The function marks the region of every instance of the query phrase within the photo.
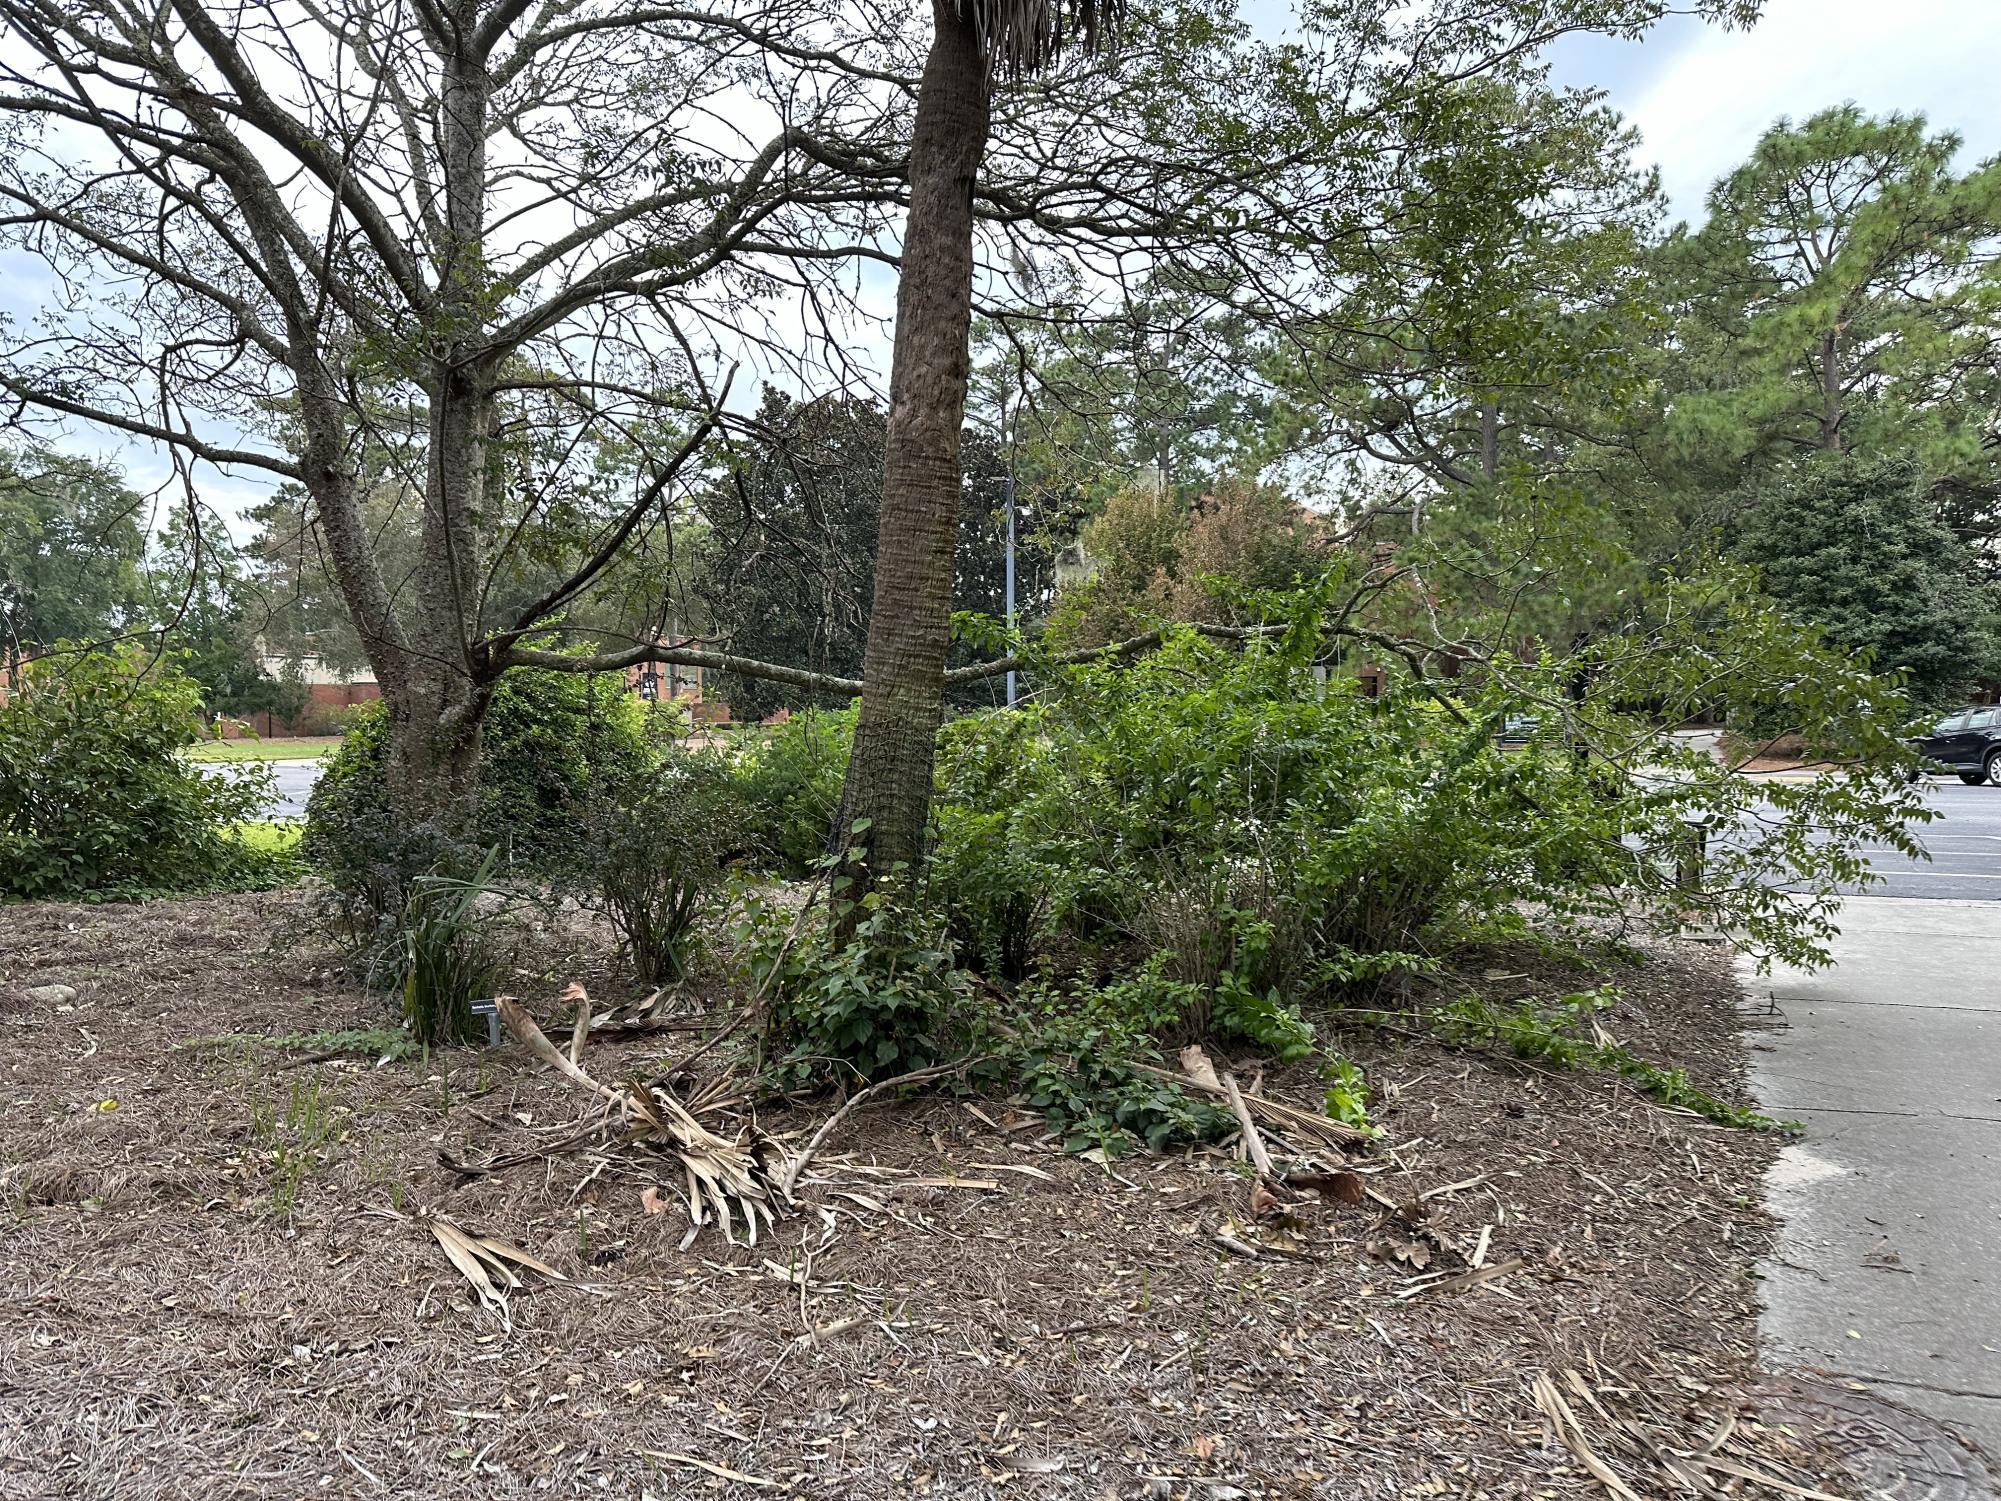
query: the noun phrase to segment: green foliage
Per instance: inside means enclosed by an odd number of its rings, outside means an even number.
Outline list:
[[[726,859],[742,846],[743,809],[727,758],[714,751],[692,752],[670,749],[649,769],[614,780],[593,791],[585,823],[585,855],[577,884],[582,901],[606,914],[620,934],[637,977],[646,984],[669,984],[687,973],[698,924],[723,877]]]
[[[768,730],[749,731],[738,746],[733,776],[742,805],[746,839],[759,856],[780,873],[796,879],[818,868],[827,852],[851,748],[856,712],[853,708],[837,711],[805,709]]]
[[[950,946],[936,924],[884,887],[865,895],[851,934],[841,937],[838,923],[806,933],[787,947],[792,915],[752,900],[739,921],[738,936],[755,986],[766,990],[768,1013],[765,1048],[771,1078],[782,1087],[893,1077],[945,1061],[962,1048],[969,1017],[968,980],[954,965]]]
[[[200,731],[200,692],[171,659],[95,651],[44,659],[32,665],[0,712],[0,895],[16,897],[133,896],[231,889],[268,884],[284,873],[285,862],[229,834],[231,826],[254,819],[268,792],[268,774],[251,768],[228,777],[206,775],[179,753]]]
[[[1219,1036],[1241,1038],[1282,1062],[1295,1062],[1312,1055],[1316,1031],[1283,997],[1275,986],[1260,992],[1233,969],[1218,977],[1215,997],[1214,1024]]]
[[[1368,1111],[1371,1094],[1363,1071],[1347,1058],[1332,1057],[1327,1060],[1325,1071],[1329,1081],[1324,1098],[1324,1109],[1329,1118],[1359,1129],[1368,1129],[1370,1125]]]
[[[1191,1096],[1177,1085],[1133,1067],[1157,1057],[1144,1028],[1126,1013],[1126,1003],[1114,994],[1025,992],[1013,1012],[1013,1035],[995,1049],[1008,1076],[1031,1106],[1042,1111],[1050,1128],[1062,1134],[1066,1152],[1098,1148],[1115,1158],[1137,1142],[1158,1151],[1178,1143],[1214,1139],[1235,1128],[1229,1112]]]
[[[1782,1123],[1743,1106],[1725,1103],[1691,1083],[1683,1069],[1663,1069],[1604,1037],[1592,1018],[1619,999],[1614,987],[1602,986],[1594,991],[1566,994],[1550,1004],[1528,999],[1509,1009],[1501,1009],[1475,995],[1464,996],[1437,1015],[1436,1024],[1441,1036],[1459,1047],[1504,1046],[1516,1056],[1567,1068],[1605,1069],[1618,1073],[1643,1093],[1665,1105],[1690,1110],[1718,1123],[1754,1130],[1797,1129],[1793,1123]],[[1592,1038],[1577,1035],[1584,1026],[1592,1029]]]
[[[1801,450],[1848,450],[1876,456],[1915,452],[1930,477],[1947,481],[1946,498],[1992,501],[1997,474],[1992,446],[1984,441],[1998,381],[1989,352],[2001,299],[1993,258],[2001,242],[2001,164],[1986,161],[1962,176],[1951,171],[1960,141],[1950,133],[1927,134],[1922,116],[1869,117],[1851,103],[1771,127],[1741,166],[1713,187],[1701,231],[1678,230],[1661,252],[1664,279],[1682,303],[1671,427],[1680,457],[1729,489],[1748,464],[1784,463]]]
[[[1136,961],[1165,951],[1164,979],[1197,987],[1190,1027],[1220,1026],[1285,1050],[1283,1017],[1403,969],[1422,969],[1470,935],[1517,935],[1643,912],[1667,927],[1695,918],[1740,932],[1756,954],[1818,963],[1842,885],[1868,880],[1862,847],[1914,848],[1908,825],[1926,814],[1903,780],[1912,760],[1898,739],[1908,710],[1893,685],[1761,601],[1737,573],[1697,581],[1669,584],[1647,607],[1647,626],[1527,662],[1498,654],[1452,689],[1393,670],[1374,699],[1338,673],[1320,679],[1326,602],[1338,596],[1338,578],[1297,594],[1260,596],[1277,634],[1233,645],[1185,632],[1138,661],[1037,668],[1038,700],[1016,713],[971,716],[948,729],[941,746],[936,848],[928,887],[969,963],[1025,974],[1035,954],[1082,946]],[[1660,731],[1700,711],[1784,714],[1822,754],[1848,763],[1849,775],[1800,784],[1756,785]],[[1710,880],[1700,892],[1677,887],[1673,873],[1691,823],[1732,834],[1711,843]],[[1528,717],[1537,727],[1525,744],[1498,744],[1501,726]]]
[[[654,763],[656,727],[617,676],[517,670],[500,679],[484,726],[475,812],[470,828],[447,835],[431,827],[408,828],[391,813],[386,776],[389,737],[386,710],[379,702],[364,707],[326,763],[310,798],[302,854],[326,876],[345,906],[339,925],[366,947],[377,922],[401,908],[405,884],[419,873],[436,869],[470,870],[485,849],[498,849],[505,867],[537,875],[559,875],[574,869],[585,847],[585,819],[594,787],[630,785]]]
[[[328,1100],[318,1076],[293,1081],[280,1102],[275,1091],[268,1096],[260,1086],[251,1103],[250,1134],[253,1144],[266,1155],[272,1171],[272,1210],[281,1215],[289,1215],[296,1206],[298,1193],[306,1177],[324,1160],[328,1148],[338,1143],[346,1134],[341,1111]]]
[[[426,1048],[482,1040],[485,1024],[471,1013],[471,1001],[493,994],[505,971],[490,906],[484,902],[492,882],[498,852],[491,852],[469,879],[438,871],[418,876],[407,883],[393,936],[374,969],[375,982],[400,998],[404,1019],[413,1036]]]
[[[2001,597],[1982,576],[1982,559],[1938,521],[1929,488],[1916,463],[1906,459],[1867,460],[1839,453],[1820,455],[1784,478],[1744,517],[1737,555],[1757,568],[1766,591],[1789,612],[1821,627],[1831,644],[1866,654],[1875,667],[1900,674],[1917,706],[1939,708],[1961,702],[1974,679],[2001,666],[2001,644],[1995,633]]]
[[[1338,679],[1323,686],[1295,652],[1258,645],[1236,652],[1187,636],[1133,666],[1101,665],[1064,673],[1035,709],[962,721],[946,737],[931,889],[971,959],[1021,970],[1024,954],[1059,938],[1113,944],[1157,957],[1145,974],[1189,988],[1177,1007],[1196,1032],[1214,1026],[1293,1058],[1311,1046],[1297,1006],[1346,984],[1410,965],[1473,929],[1519,925],[1518,903],[1533,897],[1562,907],[1579,887],[1617,875],[1596,788],[1560,754],[1516,754],[1498,749],[1482,722],[1461,727],[1412,685],[1372,702]]]
[[[62,641],[90,642],[104,639],[138,612],[142,596],[139,566],[145,552],[144,531],[147,503],[124,485],[116,471],[89,461],[29,451],[0,451],[0,643],[47,647]]]

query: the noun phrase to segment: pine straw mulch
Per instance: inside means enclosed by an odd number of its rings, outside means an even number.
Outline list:
[[[1095,1164],[1058,1154],[1006,1100],[934,1098],[858,1109],[816,1158],[800,1215],[782,1218],[754,1250],[708,1232],[682,1252],[683,1212],[646,1213],[640,1183],[572,1154],[470,1178],[440,1167],[439,1151],[483,1161],[585,1113],[589,1100],[516,1046],[387,1064],[211,1038],[379,1024],[376,1005],[330,981],[310,943],[273,937],[301,900],[283,893],[130,906],[1,908],[0,1496],[611,1496],[1565,1497],[1644,1494],[1789,1495],[1729,1471],[1748,1464],[1798,1487],[1843,1486],[1756,1410],[1753,1264],[1770,1240],[1756,1185],[1776,1143],[1652,1106],[1623,1085],[1375,1034],[1347,1039],[1373,1080],[1387,1143],[1365,1162],[1364,1183],[1412,1217],[1387,1227],[1376,1200],[1296,1204],[1301,1254],[1232,1255],[1214,1237],[1252,1212],[1242,1167],[1221,1150]],[[1617,1036],[1734,1097],[1742,1090],[1732,978],[1719,952],[1685,946],[1619,975],[1633,999],[1604,1019]],[[522,1249],[568,1279],[526,1273],[502,1310],[482,1309],[415,1214],[425,1209]],[[638,1077],[687,1039],[593,1040],[584,1062],[599,1079]],[[1494,999],[1592,977],[1538,974],[1518,956],[1495,956]],[[1425,1281],[1466,1269],[1446,1245],[1504,1273],[1431,1292]],[[766,1132],[809,1131],[824,1108],[764,1113]],[[56,982],[78,988],[73,1006],[27,1002],[20,991]],[[1369,1256],[1388,1241],[1431,1251],[1427,1268]],[[549,1023],[554,973],[521,978]],[[1263,1089],[1310,1102],[1309,1080],[1272,1076]]]

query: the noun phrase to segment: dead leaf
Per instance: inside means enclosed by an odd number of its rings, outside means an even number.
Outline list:
[[[1432,1257],[1431,1247],[1422,1240],[1400,1236],[1371,1241],[1366,1249],[1369,1255],[1380,1260],[1404,1263],[1420,1271],[1428,1266]]]
[[[492,1237],[473,1235],[449,1220],[431,1216],[423,1221],[451,1262],[472,1287],[482,1305],[505,1316],[508,1293],[523,1285],[509,1263],[522,1266],[558,1281],[567,1280],[566,1275],[539,1258],[510,1243]]]
[[[658,1187],[648,1186],[641,1191],[640,1198],[642,1210],[646,1215],[651,1216],[665,1213],[670,1206],[670,1201]]]
[[[1336,1202],[1352,1206],[1360,1205],[1366,1200],[1366,1186],[1359,1175],[1349,1171],[1341,1170],[1330,1172],[1291,1173],[1284,1181],[1289,1186],[1302,1189],[1313,1189]]]
[[[1213,1064],[1201,1047],[1196,1044],[1190,1044],[1181,1051],[1180,1060],[1183,1071],[1198,1083],[1218,1092],[1223,1088]]]

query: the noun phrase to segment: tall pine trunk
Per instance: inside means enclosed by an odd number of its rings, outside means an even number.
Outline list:
[[[902,864],[914,871],[922,862],[948,647],[961,486],[961,436],[969,378],[975,181],[988,139],[990,105],[988,70],[971,24],[959,16],[953,0],[933,0],[934,37],[921,83],[909,160],[910,202],[902,250],[874,597],[864,662],[862,703],[843,798],[843,842],[856,819],[868,822],[855,842],[864,850],[868,880],[877,882]]]

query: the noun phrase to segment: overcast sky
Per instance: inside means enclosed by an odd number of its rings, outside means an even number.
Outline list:
[[[1798,117],[1851,100],[1873,113],[1922,111],[1935,129],[1952,129],[1966,139],[1960,166],[2001,152],[2001,98],[1993,73],[2001,53],[2001,0],[1766,0],[1762,21],[1747,31],[1726,31],[1687,17],[1671,17],[1640,42],[1575,37],[1560,44],[1552,59],[1559,82],[1607,89],[1609,102],[1642,130],[1642,160],[1659,164],[1674,216],[1699,220],[1707,186],[1744,158],[1758,135],[1780,116]],[[162,457],[108,434],[80,430],[70,433],[65,448],[124,463],[136,487],[150,490],[171,472]],[[0,310],[26,322],[47,285],[15,257],[0,258]],[[264,493],[267,482],[252,473],[226,478],[206,469],[198,471],[204,497],[229,514]],[[1253,16],[1274,17],[1285,0],[1244,0]]]
[[[1645,138],[1641,157],[1659,165],[1675,216],[1699,221],[1708,185],[1744,159],[1757,136],[1781,115],[1799,119],[1827,106],[1853,101],[1870,113],[1923,112],[1934,128],[1955,130],[1966,140],[1960,166],[2001,152],[2001,88],[1994,73],[2001,56],[2001,0],[1766,0],[1761,21],[1748,31],[1727,31],[1684,16],[1671,17],[1637,44],[1593,37],[1567,39],[1553,56],[1558,81],[1608,89],[1610,104],[1637,125]]]

